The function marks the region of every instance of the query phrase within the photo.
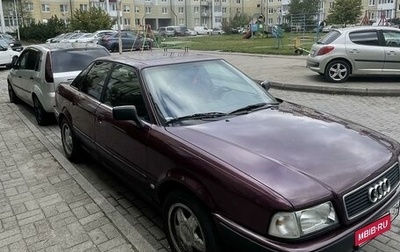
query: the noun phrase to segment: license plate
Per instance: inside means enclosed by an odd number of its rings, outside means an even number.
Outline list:
[[[355,232],[355,246],[358,247],[367,242],[371,240],[377,236],[386,232],[390,230],[391,228],[391,214],[388,214],[366,226],[360,229]]]

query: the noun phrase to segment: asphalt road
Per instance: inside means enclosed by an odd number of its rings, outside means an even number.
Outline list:
[[[399,98],[395,97],[373,97],[342,95],[334,95],[276,90],[271,89],[271,93],[277,97],[321,110],[359,123],[388,135],[396,140],[400,141],[400,127],[397,126],[400,121],[400,105]],[[78,171],[123,215],[154,247],[158,251],[168,251],[168,245],[165,234],[162,230],[162,224],[161,217],[157,210],[150,205],[143,201],[131,190],[124,185],[108,171],[94,161],[90,159],[82,163],[73,164]],[[378,251],[381,252],[399,251],[400,245],[400,223],[398,217],[394,222],[391,231],[379,237],[363,247],[361,251],[370,252]],[[55,123],[45,127],[39,127],[36,123],[32,111],[28,106],[22,105],[18,105],[17,109],[22,112],[48,140],[53,145],[62,153],[60,134],[59,128]],[[8,103],[5,97],[4,93],[7,93],[6,81],[0,81],[0,92],[3,94],[0,103]],[[0,78],[4,80],[7,74],[7,69],[0,71]]]

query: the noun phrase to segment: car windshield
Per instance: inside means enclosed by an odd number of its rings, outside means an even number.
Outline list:
[[[109,55],[107,51],[102,48],[94,48],[90,49],[82,48],[83,49],[63,50],[53,51],[52,53],[53,69],[54,73],[66,72],[75,71],[80,71],[86,67],[90,62],[96,58]]]
[[[198,119],[202,117],[215,117],[235,114],[239,111],[244,112],[254,109],[259,109],[265,105],[277,103],[275,99],[259,85],[251,79],[223,60],[210,60],[190,63],[166,65],[146,68],[142,72],[150,94],[160,115],[167,122],[174,121],[178,118],[187,118],[191,116]]]

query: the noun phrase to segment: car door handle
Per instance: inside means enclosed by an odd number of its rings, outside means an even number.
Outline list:
[[[33,80],[35,78],[32,76],[31,75],[29,79]]]
[[[397,55],[395,51],[389,51],[388,53],[387,51],[387,55],[394,56],[392,55]]]
[[[358,52],[360,51],[356,49],[352,49],[348,51],[351,53],[356,54],[360,53]]]

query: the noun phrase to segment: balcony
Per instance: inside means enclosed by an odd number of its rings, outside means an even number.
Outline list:
[[[201,17],[209,17],[210,16],[210,12],[208,11],[204,12],[201,12]]]
[[[211,1],[209,1],[201,0],[200,3],[201,6],[210,6],[211,5]]]

